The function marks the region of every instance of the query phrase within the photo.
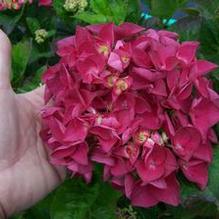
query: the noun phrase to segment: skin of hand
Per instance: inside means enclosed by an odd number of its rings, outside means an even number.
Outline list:
[[[27,208],[31,206],[44,197],[61,183],[65,177],[65,169],[51,165],[48,160],[48,152],[45,146],[40,139],[39,132],[41,127],[40,122],[40,110],[44,103],[43,96],[44,88],[42,87],[25,94],[15,94],[11,87],[10,82],[11,60],[11,45],[9,40],[5,34],[0,29],[0,214],[0,218],[6,218],[11,215]]]

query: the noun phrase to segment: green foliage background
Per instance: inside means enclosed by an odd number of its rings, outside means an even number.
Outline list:
[[[11,81],[14,89],[18,92],[25,92],[33,89],[39,86],[41,76],[47,66],[57,62],[57,58],[55,54],[55,42],[59,39],[73,34],[77,24],[83,25],[95,23],[113,22],[119,24],[125,21],[135,22],[147,28],[164,28],[179,33],[182,40],[199,40],[201,44],[199,51],[198,56],[209,60],[219,64],[219,0],[144,0],[144,4],[148,6],[150,14],[154,16],[146,21],[141,15],[141,7],[143,3],[137,0],[90,0],[88,6],[85,11],[73,13],[66,11],[63,7],[65,0],[53,0],[53,7],[49,8],[38,7],[37,2],[35,2],[31,5],[25,5],[20,11],[8,11],[0,12],[0,26],[9,36],[12,42],[13,48],[12,57],[13,59]],[[195,186],[188,182],[181,176],[178,177],[182,185],[182,205],[176,208],[167,205],[161,204],[153,208],[145,209],[131,207],[128,201],[108,185],[100,180],[101,171],[97,168],[92,183],[88,186],[80,179],[67,179],[63,184],[47,197],[30,209],[10,218],[13,219],[219,219],[219,148],[215,145],[214,156],[214,161],[210,168],[209,184],[207,188],[203,191],[198,190]],[[38,44],[35,40],[35,31],[39,29],[44,29],[48,31],[48,36],[44,43]],[[169,20],[176,12],[184,13],[173,26],[167,26]],[[219,75],[217,70],[210,75],[213,80],[215,88],[219,92]],[[192,6],[188,6],[187,2],[193,2]],[[219,127],[215,127],[218,134]]]

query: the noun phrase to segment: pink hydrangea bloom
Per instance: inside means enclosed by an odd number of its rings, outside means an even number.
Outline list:
[[[199,42],[186,42],[180,43],[176,33],[166,31],[146,30],[144,28],[131,23],[124,23],[118,27],[111,23],[77,28],[76,35],[60,40],[57,44],[57,53],[60,57],[60,61],[45,72],[43,80],[46,86],[45,96],[46,106],[42,111],[43,125],[41,135],[43,140],[50,149],[51,153],[50,158],[52,163],[64,166],[71,170],[73,175],[81,175],[89,183],[92,176],[92,168],[95,163],[103,164],[104,169],[103,178],[125,194],[131,201],[133,205],[144,207],[150,207],[162,202],[177,206],[180,202],[180,185],[176,177],[177,173],[181,171],[188,180],[198,185],[203,190],[208,183],[208,167],[212,160],[212,144],[218,140],[212,128],[219,120],[219,95],[213,91],[212,86],[206,74],[215,69],[216,65],[205,60],[197,60],[196,53]]]

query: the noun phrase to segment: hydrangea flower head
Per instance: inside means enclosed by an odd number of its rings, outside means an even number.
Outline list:
[[[212,143],[216,142],[215,134],[212,128],[219,120],[219,96],[212,88],[212,84],[206,75],[216,68],[216,65],[205,60],[199,60],[196,56],[198,42],[178,42],[178,34],[164,30],[145,29],[135,24],[125,23],[119,26],[110,23],[77,28],[75,35],[58,41],[57,46],[57,53],[61,60],[45,72],[43,79],[46,86],[45,96],[46,106],[42,111],[43,125],[41,136],[50,149],[51,153],[50,159],[53,164],[65,166],[75,175],[83,176],[87,183],[91,181],[93,165],[97,163],[102,164],[104,168],[103,179],[111,182],[114,187],[122,191],[131,201],[133,205],[144,207],[150,207],[162,202],[175,206],[180,203],[180,185],[176,177],[180,171],[191,182],[204,189],[208,181],[208,167],[212,160]]]

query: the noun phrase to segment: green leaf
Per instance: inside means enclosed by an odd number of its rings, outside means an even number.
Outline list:
[[[70,179],[65,182],[64,185],[59,188],[56,192],[53,201],[51,205],[51,212],[50,210],[51,219],[60,219],[62,218],[67,219],[85,219],[89,212],[92,205],[96,199],[98,195],[99,184],[89,185],[85,184],[82,180]]]
[[[139,22],[141,18],[141,4],[139,0],[134,1],[132,0],[128,0],[128,5],[127,12],[126,21],[132,22],[135,23],[139,23]]]
[[[134,22],[136,22],[141,19],[140,18],[140,4],[139,0],[135,1],[131,0],[91,0],[90,7],[91,5],[91,11],[87,11],[76,14],[74,17],[87,23],[92,24],[98,23],[113,22],[116,24],[120,24],[124,22],[126,20]]]
[[[218,25],[214,20],[210,19],[202,19],[202,21],[200,31],[200,39],[199,39],[201,43],[201,51],[205,54],[210,55],[214,55],[219,49],[219,30]]]
[[[127,1],[121,0],[112,0],[110,4],[109,5],[110,9],[111,7],[112,15],[112,21],[116,23],[117,25],[120,24],[124,22],[127,15],[128,5]]]
[[[197,41],[198,37],[199,39],[200,32],[200,28],[202,20],[200,16],[187,16],[180,18],[176,23],[168,28],[168,30],[173,31],[178,33],[180,38],[180,41]]]
[[[108,0],[91,0],[90,3],[92,11],[96,13],[97,14],[110,15],[112,14],[111,9],[110,9]]]
[[[152,15],[162,18],[168,18],[172,16],[175,11],[177,7],[177,5],[176,1],[170,0],[161,0],[163,1],[157,0],[152,0],[151,3],[151,5]]]
[[[117,205],[117,201],[121,194],[114,189],[108,184],[103,182],[100,183],[99,194],[96,200],[92,206],[90,213],[90,218],[93,219],[116,219],[116,213],[115,215]]]
[[[200,11],[196,8],[191,7],[188,7],[184,8],[181,10],[191,16],[199,16],[200,15]]]
[[[45,71],[48,68],[45,66],[43,66],[41,67],[28,78],[26,79],[22,87],[20,87],[16,90],[20,93],[22,93],[30,91],[38,87],[39,87],[40,83],[41,83],[41,79],[42,75]]]
[[[19,213],[21,214],[14,215],[11,217],[9,218],[12,219],[26,219],[24,215],[24,213]]]
[[[208,202],[204,200],[197,199],[193,199],[185,206],[181,206],[175,207],[167,206],[167,209],[165,213],[166,215],[170,215],[175,219],[175,218],[180,219],[209,219],[218,218],[218,212],[217,207],[214,203]]]
[[[40,29],[40,25],[39,21],[35,18],[29,17],[26,18],[27,25],[29,29],[33,36],[34,34],[35,36],[35,31],[39,29]]]
[[[52,51],[41,51],[35,44],[32,48],[31,54],[29,62],[32,63],[37,61],[42,58],[49,58],[53,56],[54,54],[54,52]]]
[[[209,192],[207,193],[212,194],[217,202],[218,205],[219,201],[219,191],[218,187],[219,177],[219,149],[217,145],[214,151],[213,163],[211,165],[209,169],[209,181],[208,186],[206,192]]]
[[[100,23],[104,23],[108,21],[107,17],[105,15],[101,14],[94,14],[90,12],[83,12],[81,13],[80,13],[74,16],[76,18],[90,24]]]
[[[181,7],[181,6],[187,2],[186,0],[155,0],[151,0],[151,11],[152,15],[156,16],[160,18],[169,18],[173,15],[175,11]]]
[[[134,22],[137,22],[140,18],[140,5],[139,1],[127,0],[91,0],[91,10],[93,11],[88,11],[77,14],[74,17],[87,23],[91,24],[98,23],[113,22],[118,25],[122,23],[126,20]]]
[[[24,8],[26,7],[22,7],[22,9],[18,12],[8,15],[7,13],[7,15],[2,12],[0,12],[0,27],[3,26],[4,31],[8,34],[10,34],[14,29],[21,18],[24,12]]]
[[[47,38],[53,37],[56,33],[56,30],[50,30],[49,29]]]
[[[150,9],[151,7],[151,0],[143,0],[143,3],[147,5]]]
[[[193,0],[193,1],[198,4],[197,5],[200,11],[201,11],[202,17],[204,17],[208,19],[210,18],[211,19],[215,17],[217,12],[217,10],[219,7],[219,1],[217,0],[210,0],[212,1],[206,0]]]
[[[20,83],[24,75],[28,62],[29,61],[32,48],[32,42],[28,40],[26,40],[21,42],[20,42],[13,46],[12,51],[12,81],[13,85]]]
[[[156,207],[146,208],[135,208],[135,212],[136,211],[138,216],[137,219],[139,218],[144,219],[149,219],[147,218],[154,219],[160,218],[159,215],[161,212],[161,210],[157,207],[159,206],[154,206]]]
[[[58,219],[62,218],[67,219],[88,219],[86,218],[93,219],[116,219],[116,214],[115,216],[117,201],[120,195],[120,194],[112,188],[107,183],[101,182],[99,178],[95,183],[89,184],[84,183],[81,179],[70,179],[65,182],[55,193],[50,209],[50,213],[51,219]]]
[[[63,6],[65,2],[65,0],[53,0],[53,7],[55,10],[57,15],[63,19],[66,20],[71,20],[71,19],[70,15],[69,17],[67,11],[65,10]]]

